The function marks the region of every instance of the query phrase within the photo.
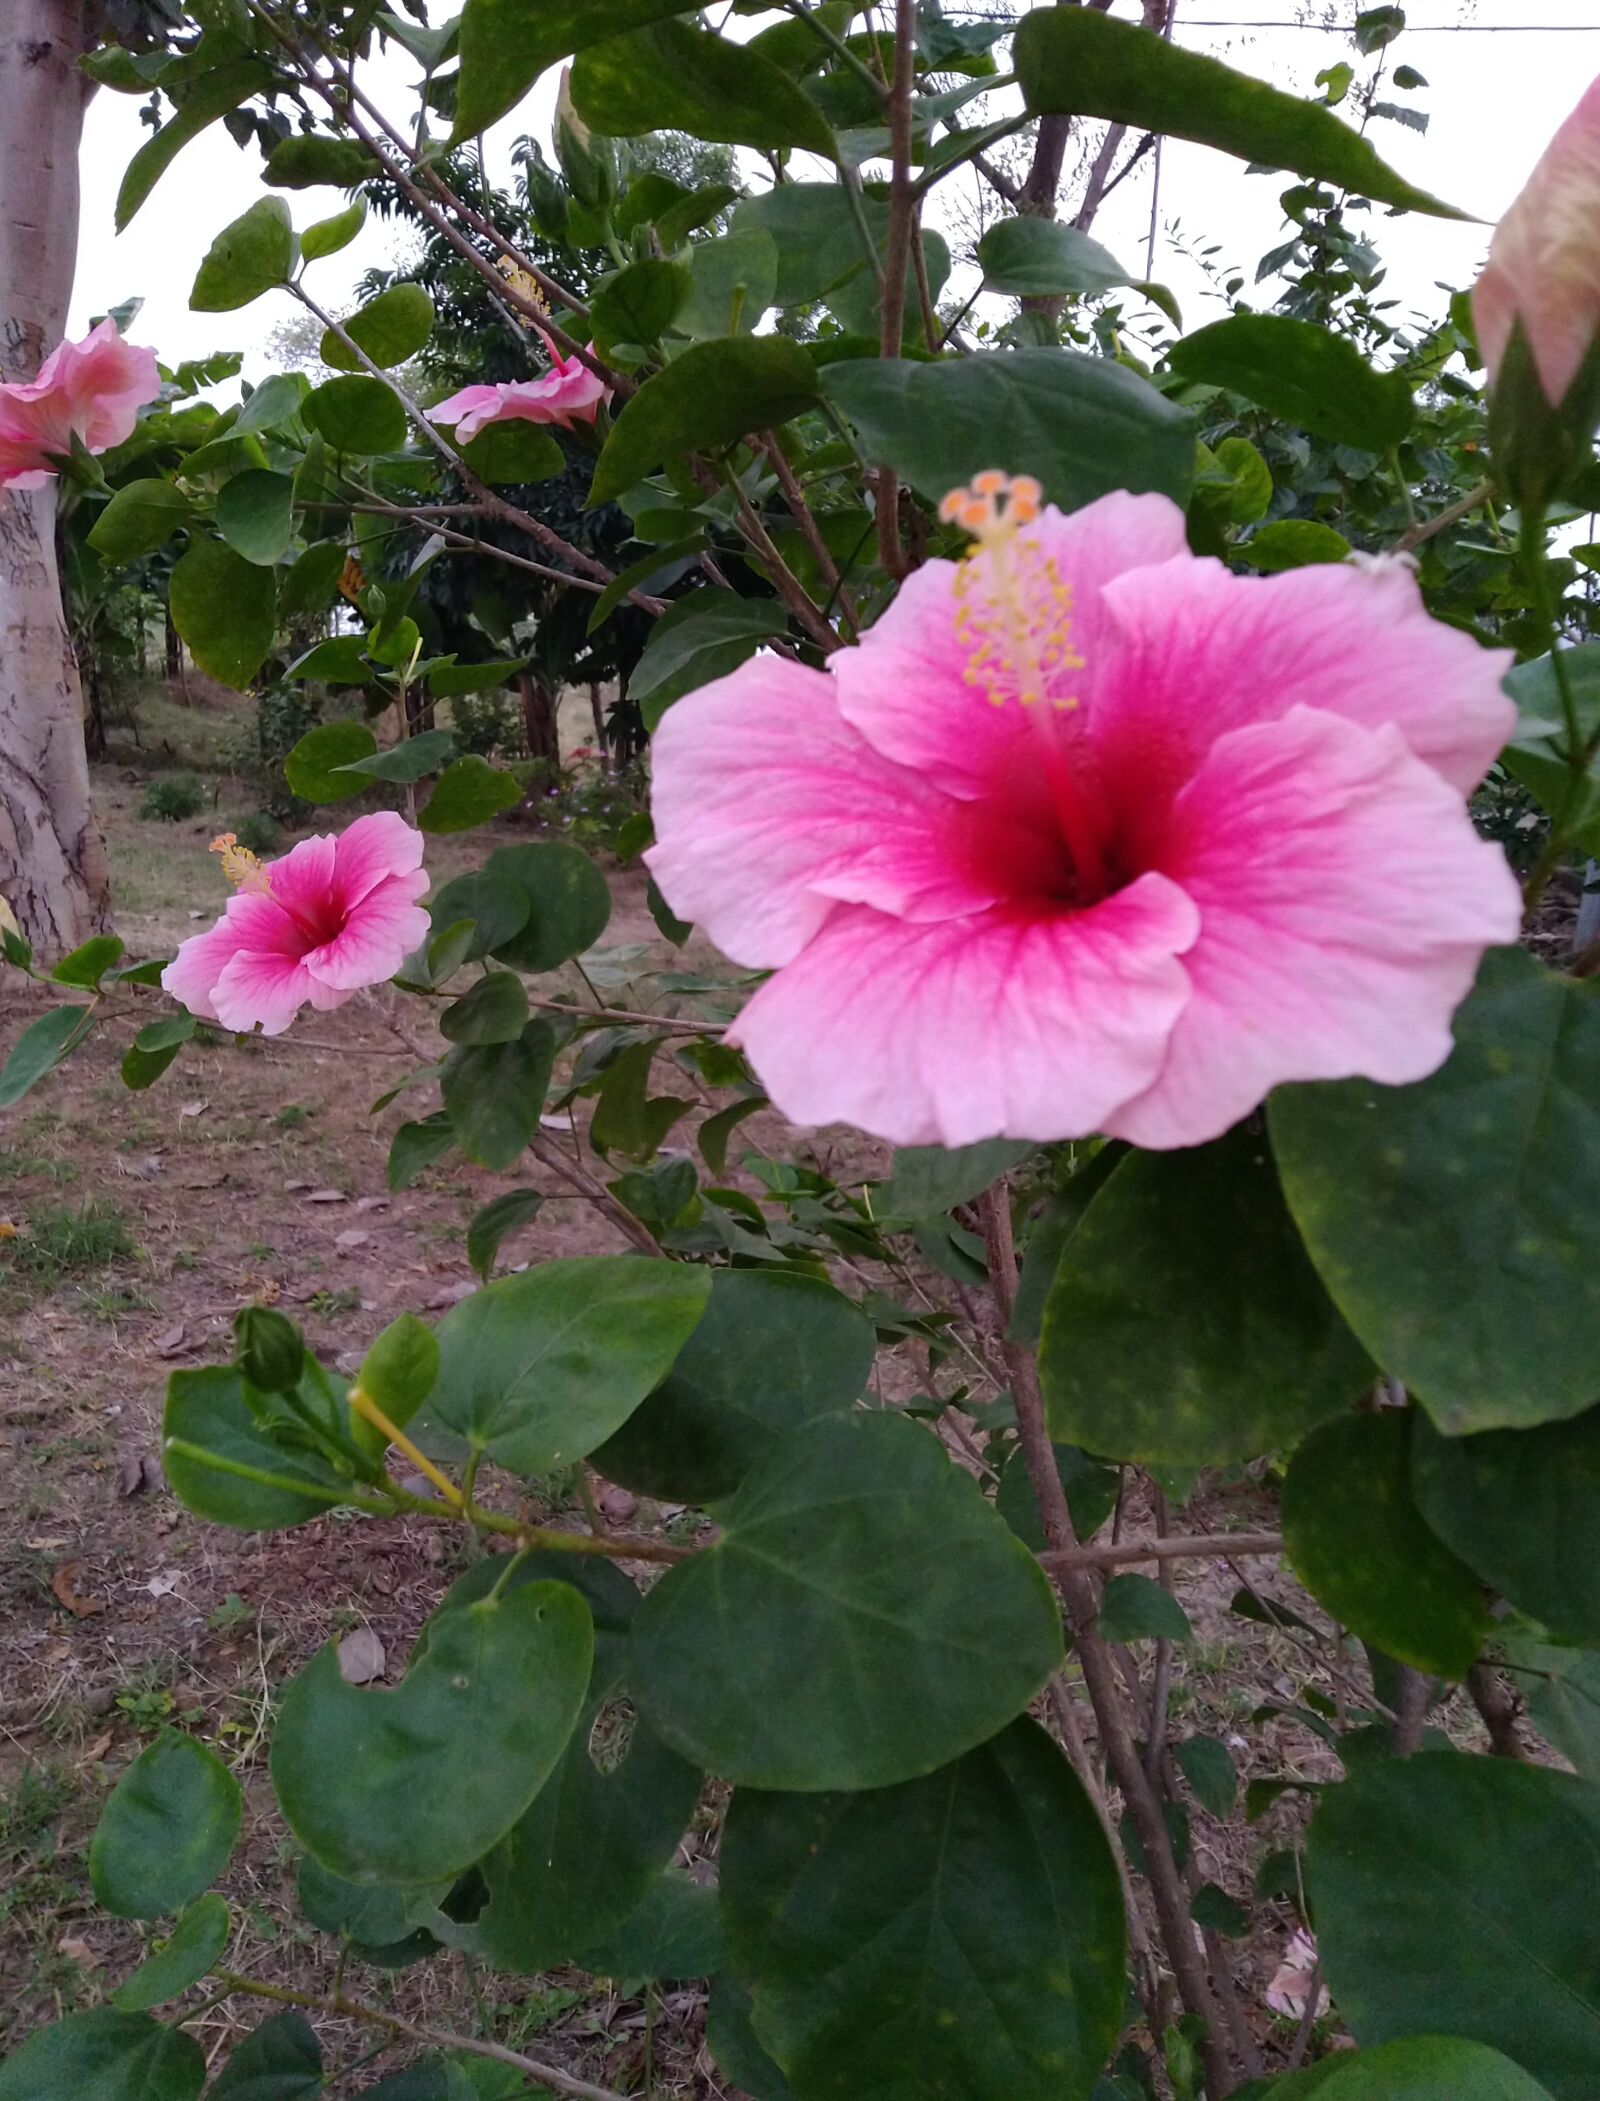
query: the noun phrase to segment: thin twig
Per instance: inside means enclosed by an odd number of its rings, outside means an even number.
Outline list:
[[[698,1022],[683,1018],[660,1016],[649,1012],[599,1006],[590,1008],[530,996],[529,1003],[532,1007],[576,1020],[648,1027],[670,1033],[688,1036],[722,1035],[730,1024]]]
[[[1394,542],[1390,552],[1397,554],[1411,551],[1459,522],[1490,499],[1493,493],[1493,483],[1486,479],[1434,517],[1413,523]]]
[[[571,1159],[549,1133],[541,1130],[532,1141],[531,1149],[535,1156],[585,1198],[643,1253],[661,1258],[665,1252],[646,1226],[576,1162]]]
[[[829,603],[840,606],[854,631],[860,633],[859,615],[801,486],[776,434],[765,432],[759,442],[761,450],[771,465],[790,511],[806,541],[830,594]]]
[[[892,167],[881,308],[880,355],[887,360],[901,357],[906,287],[916,203],[911,171],[912,139],[911,107],[915,53],[915,0],[896,0],[894,58],[888,109]],[[891,578],[901,577],[904,567],[898,524],[899,484],[893,468],[881,467],[877,483],[877,518],[880,563]]]
[[[1175,1534],[1046,1550],[1039,1558],[1047,1570],[1114,1567],[1146,1561],[1165,1561],[1215,1557],[1225,1559],[1235,1555],[1274,1556],[1284,1551],[1282,1534],[1269,1532],[1240,1532],[1228,1534]]]
[[[564,2068],[535,2059],[492,2042],[451,2033],[407,2021],[394,2014],[350,1998],[340,1991],[326,1998],[219,1970],[213,1973],[230,1994],[243,1994],[310,2011],[361,2021],[415,2041],[486,2058],[514,2068],[535,2081],[575,2101],[626,2101],[626,2097],[569,2073]]]
[[[1525,1762],[1529,1758],[1516,1726],[1521,1706],[1518,1698],[1495,1670],[1483,1663],[1476,1663],[1468,1671],[1466,1683],[1467,1691],[1488,1732],[1493,1755]]]

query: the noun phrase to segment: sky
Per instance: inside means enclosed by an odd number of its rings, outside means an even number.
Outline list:
[[[1368,134],[1386,159],[1414,182],[1490,223],[1510,204],[1556,126],[1600,68],[1600,0],[1405,0],[1409,26],[1394,54],[1427,77],[1427,88],[1386,98],[1413,104],[1431,118],[1426,136],[1390,121],[1375,121]],[[252,380],[273,368],[266,343],[273,325],[299,311],[287,295],[270,295],[235,315],[191,314],[186,301],[195,272],[215,233],[263,194],[257,149],[239,150],[219,124],[185,149],[127,231],[114,231],[113,206],[122,171],[144,137],[137,99],[100,90],[89,105],[84,132],[79,258],[70,332],[81,335],[91,315],[134,295],[146,302],[132,333],[170,364],[221,350],[242,350]],[[1181,142],[1167,142],[1161,156],[1153,276],[1176,291],[1191,329],[1224,310],[1185,248],[1219,242],[1216,264],[1237,263],[1251,278],[1257,258],[1284,238],[1277,176],[1248,177],[1233,159]],[[1313,93],[1318,70],[1356,55],[1347,33],[1296,21],[1306,12],[1353,20],[1359,0],[1178,0],[1175,39],[1293,92]],[[1371,223],[1402,310],[1436,318],[1445,304],[1438,285],[1469,285],[1481,264],[1490,226],[1376,212]],[[323,305],[348,310],[355,281],[364,269],[402,258],[406,235],[391,225],[371,221],[348,251],[316,264],[308,283]],[[1153,169],[1148,159],[1107,203],[1095,235],[1141,275],[1151,226]],[[511,139],[526,132],[547,141],[557,76],[552,71],[487,140],[491,176],[506,177]],[[392,114],[409,119],[411,60],[393,50],[371,63],[365,84]],[[336,191],[286,192],[299,227],[332,213],[344,202]],[[981,0],[945,0],[951,15],[982,13]],[[727,26],[747,34],[763,24],[741,17]],[[445,19],[456,4],[432,0],[435,18]],[[1137,14],[1136,0],[1114,0],[1117,13]]]

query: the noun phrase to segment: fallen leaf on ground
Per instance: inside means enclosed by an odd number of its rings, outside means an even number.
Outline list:
[[[348,1200],[345,1193],[336,1189],[325,1188],[312,1191],[305,1201],[315,1204],[342,1204]]]
[[[335,1246],[342,1251],[353,1251],[370,1243],[372,1235],[361,1228],[349,1228],[336,1235]]]
[[[180,1323],[168,1330],[157,1339],[154,1346],[157,1354],[163,1357],[171,1357],[184,1347],[186,1338],[185,1326]]]
[[[176,1568],[169,1568],[157,1573],[144,1586],[151,1596],[159,1598],[173,1594],[178,1590],[182,1579],[182,1572]]]
[[[383,1676],[386,1665],[386,1653],[383,1643],[371,1628],[358,1628],[341,1640],[338,1647],[338,1660],[343,1679],[353,1685],[364,1685]]]
[[[61,1563],[52,1573],[49,1585],[56,1598],[75,1618],[86,1618],[105,1611],[105,1599],[89,1598],[80,1595],[75,1586],[81,1571],[81,1564],[74,1560]]]

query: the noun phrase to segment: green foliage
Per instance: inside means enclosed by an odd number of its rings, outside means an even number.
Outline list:
[[[206,2080],[206,2057],[198,2041],[184,2031],[166,2028],[144,2013],[125,2013],[99,2007],[37,2030],[18,2051],[0,2064],[0,2101],[67,2101],[176,2101],[196,2101]]]
[[[90,1848],[89,1865],[96,1900],[107,1910],[121,1917],[151,1918],[180,1910],[207,1889],[227,1861],[239,1832],[242,1804],[240,1788],[217,1754],[193,1739],[167,1729],[135,1759],[107,1801]]]
[[[145,1960],[112,1997],[114,2006],[123,2013],[140,2012],[177,1998],[210,1971],[222,1953],[233,1929],[227,1902],[213,1893],[198,1898],[181,1916],[164,1946]]]
[[[702,139],[765,149],[793,147],[833,158],[834,137],[816,104],[779,68],[746,44],[738,44],[678,19],[661,19],[621,36],[586,45],[574,61],[570,90],[579,115],[597,132],[614,137],[630,137],[666,129],[684,130]]]
[[[1238,314],[1209,326],[1175,344],[1168,353],[1169,363],[1187,379],[1227,388],[1291,424],[1339,444],[1379,452],[1401,443],[1413,422],[1411,391],[1403,373],[1376,373],[1347,339],[1288,316]]]
[[[271,651],[276,631],[276,594],[274,574],[215,539],[193,539],[171,575],[168,604],[173,622],[200,667],[223,684],[243,690]]]
[[[260,199],[216,237],[201,264],[189,297],[192,310],[207,312],[225,312],[242,308],[289,278],[294,266],[297,248],[290,214],[283,200],[274,196]]]
[[[149,821],[182,822],[199,815],[206,803],[205,789],[199,779],[191,774],[157,776],[149,784],[140,802],[139,815]]]
[[[698,343],[648,380],[623,408],[602,450],[588,499],[592,507],[621,495],[652,470],[690,449],[722,449],[752,430],[787,420],[818,400],[818,382],[812,363],[800,346],[779,336]]]

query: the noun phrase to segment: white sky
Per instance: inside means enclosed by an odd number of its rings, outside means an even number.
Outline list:
[[[1386,97],[1424,109],[1432,120],[1426,137],[1392,122],[1374,122],[1370,135],[1383,156],[1414,182],[1492,223],[1511,201],[1555,128],[1600,68],[1600,0],[1406,0],[1409,27],[1393,55],[1426,75],[1428,88]],[[186,298],[199,262],[215,233],[263,193],[257,149],[239,150],[219,124],[184,150],[127,232],[114,234],[113,205],[122,170],[148,132],[138,124],[139,99],[100,91],[88,107],[82,161],[83,211],[71,333],[80,335],[90,315],[135,294],[146,301],[133,334],[171,363],[225,349],[244,350],[252,379],[271,368],[264,347],[272,326],[299,310],[286,295],[273,295],[234,315],[191,314]],[[1250,279],[1257,257],[1286,237],[1276,200],[1285,183],[1276,177],[1245,177],[1239,163],[1204,149],[1170,141],[1164,149],[1154,275],[1178,292],[1189,328],[1216,316],[1203,279],[1170,238],[1174,219],[1191,241],[1221,243],[1216,263],[1237,263]],[[1178,0],[1176,39],[1294,92],[1312,92],[1317,71],[1357,53],[1340,31],[1296,25],[1300,0]],[[1374,212],[1376,242],[1391,268],[1387,289],[1410,309],[1435,319],[1444,307],[1436,285],[1466,286],[1480,265],[1489,227]],[[404,231],[372,220],[349,250],[315,265],[310,284],[322,303],[338,307],[363,269],[403,254]],[[1095,234],[1139,272],[1151,219],[1151,174],[1148,159],[1108,203]],[[525,131],[547,139],[557,76],[552,72],[489,138],[491,175],[506,175],[510,140]],[[394,116],[410,117],[409,60],[393,51],[371,65],[366,84]],[[300,227],[339,208],[338,191],[285,192]],[[947,0],[952,13],[981,13],[980,0]],[[1337,0],[1340,19],[1353,19],[1360,0]],[[436,18],[445,19],[456,3],[431,0]],[[1118,12],[1135,12],[1132,0],[1116,0]],[[1270,286],[1254,296],[1269,305]]]

